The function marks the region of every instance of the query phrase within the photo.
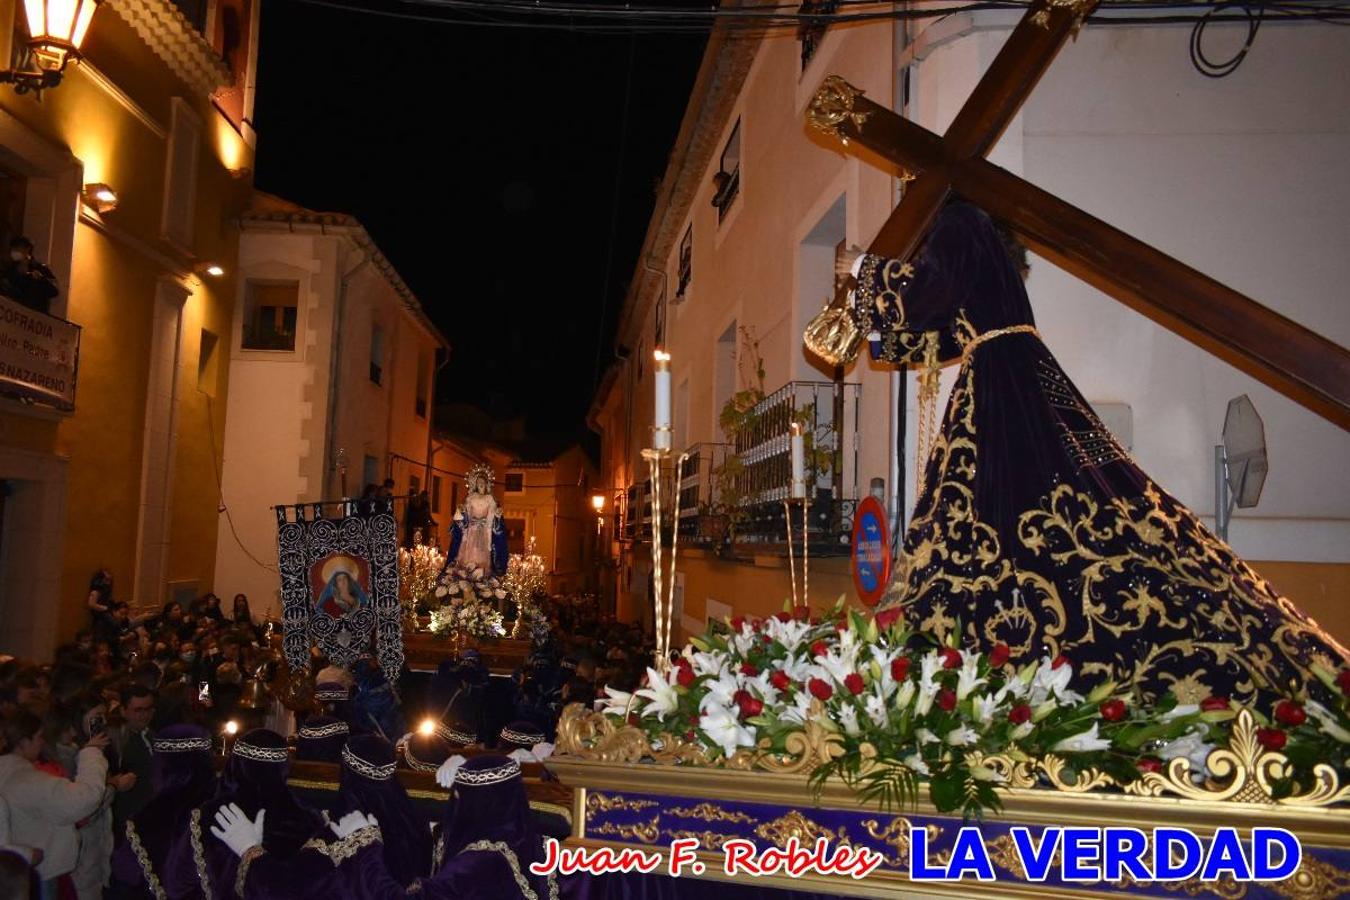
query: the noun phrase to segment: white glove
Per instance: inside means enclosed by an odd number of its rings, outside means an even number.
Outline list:
[[[457,771],[468,761],[464,756],[456,754],[445,760],[438,769],[436,773],[436,780],[439,785],[447,789],[453,787]]]
[[[508,758],[522,764],[527,763],[534,763],[539,761],[530,750],[521,749],[517,749],[512,751],[508,754]]]
[[[378,827],[378,822],[374,816],[368,816],[358,811],[353,811],[341,817],[338,822],[334,823],[330,821],[329,825],[331,829],[339,839],[343,839],[355,832],[367,827]]]
[[[249,849],[261,845],[263,840],[265,810],[260,810],[252,822],[238,805],[232,803],[218,809],[215,815],[216,824],[211,827],[212,834],[222,841],[238,856],[242,857]]]
[[[555,747],[554,743],[542,742],[535,745],[531,751],[536,760],[542,762],[547,759],[553,754]]]

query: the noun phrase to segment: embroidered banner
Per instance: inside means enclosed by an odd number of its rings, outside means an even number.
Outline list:
[[[392,681],[404,665],[399,596],[397,528],[390,499],[337,504],[341,517],[325,517],[323,504],[277,507],[279,568],[281,574],[285,655],[293,672],[308,668],[310,648],[315,645],[335,664],[346,668],[371,651],[372,639],[380,665]]]

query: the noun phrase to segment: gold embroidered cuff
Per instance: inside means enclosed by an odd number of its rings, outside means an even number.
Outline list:
[[[266,852],[261,845],[254,845],[246,850],[241,856],[237,868],[235,883],[236,895],[242,900],[246,897],[245,888],[250,867],[254,861]]]

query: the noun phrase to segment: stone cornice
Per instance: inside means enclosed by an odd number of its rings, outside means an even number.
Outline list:
[[[195,91],[207,96],[221,87],[232,83],[233,76],[225,62],[214,50],[203,35],[195,28],[175,5],[167,0],[109,0],[106,4],[120,15],[179,78]]]

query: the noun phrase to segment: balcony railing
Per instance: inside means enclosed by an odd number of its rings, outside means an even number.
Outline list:
[[[68,411],[74,411],[81,327],[62,319],[36,310],[0,294],[0,394],[27,403]]]
[[[799,421],[807,438],[808,528],[813,554],[846,553],[858,496],[858,459],[857,426],[861,386],[828,382],[790,382],[758,403],[747,416],[733,443],[699,443],[690,447],[676,492],[673,457],[661,473],[663,498],[677,494],[681,544],[734,553],[736,545],[765,545],[766,552],[787,542],[783,500],[789,496],[791,425]],[[626,517],[620,532],[623,541],[648,541],[651,537],[651,479],[629,487],[625,505],[637,515]],[[663,539],[671,538],[668,518]]]

